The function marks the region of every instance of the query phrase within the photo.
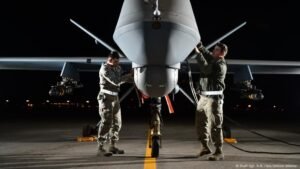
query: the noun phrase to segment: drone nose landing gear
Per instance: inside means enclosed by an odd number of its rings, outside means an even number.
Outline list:
[[[159,157],[159,150],[162,146],[162,137],[160,133],[155,133],[153,128],[152,130],[151,128],[150,137],[148,138],[149,140],[148,139],[149,144],[149,148],[151,148],[151,156],[152,158],[156,158]]]

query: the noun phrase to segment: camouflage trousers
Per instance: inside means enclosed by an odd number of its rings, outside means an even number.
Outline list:
[[[98,100],[99,106],[99,112],[101,119],[98,132],[98,144],[102,145],[108,140],[112,142],[117,142],[119,139],[119,132],[121,128],[122,124],[121,115],[121,110],[118,96],[114,96],[106,94],[101,94],[100,96],[100,100]]]
[[[199,139],[203,145],[207,145],[210,139],[211,139],[215,146],[218,147],[222,147],[223,143],[223,134],[222,130],[223,116],[223,99],[215,99],[201,95],[201,97],[197,105],[196,114],[196,128],[197,134]]]

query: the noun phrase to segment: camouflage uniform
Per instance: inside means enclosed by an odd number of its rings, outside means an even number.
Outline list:
[[[196,125],[198,137],[201,142],[203,146],[208,148],[208,143],[210,135],[216,148],[222,150],[223,140],[222,126],[223,120],[223,92],[225,88],[225,84],[224,80],[226,75],[227,67],[225,59],[214,59],[210,52],[204,48],[200,48],[200,54],[196,57],[200,67],[200,83],[199,87],[201,94],[200,99],[197,105],[196,116]],[[212,91],[218,91],[219,94],[212,94],[211,90]]]
[[[121,112],[118,94],[121,84],[127,82],[132,82],[133,80],[131,74],[126,74],[128,75],[121,76],[121,66],[111,66],[105,63],[104,65],[103,63],[99,72],[100,84],[100,91],[97,98],[99,105],[99,112],[101,119],[98,132],[98,142],[99,146],[103,146],[104,142],[108,139],[110,140],[112,144],[116,143],[119,139],[119,132],[121,128],[122,123],[121,116]]]

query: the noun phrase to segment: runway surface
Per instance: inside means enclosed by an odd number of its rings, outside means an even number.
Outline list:
[[[116,169],[120,168],[125,169],[140,169],[147,168],[170,169],[213,169],[217,168],[221,169],[244,168],[300,168],[300,154],[288,155],[252,154],[240,151],[227,144],[224,145],[225,161],[214,162],[205,160],[207,158],[199,158],[195,156],[200,150],[200,145],[196,138],[193,119],[166,119],[163,131],[163,144],[160,150],[160,158],[153,159],[146,155],[147,133],[148,126],[145,120],[124,120],[119,146],[127,152],[123,155],[118,155],[111,157],[96,157],[96,142],[75,142],[76,137],[81,135],[81,129],[83,125],[95,122],[92,120],[63,118],[57,117],[52,118],[9,118],[0,120],[0,168],[5,169],[50,168],[50,169],[75,168],[82,168],[86,169],[95,168]],[[237,127],[233,127],[232,132],[233,136],[239,140],[236,146],[253,151],[290,152],[300,152],[300,147],[288,145],[263,138],[243,130]],[[300,144],[300,127],[299,123],[281,123],[275,124],[271,122],[267,124],[262,122],[248,121],[243,123],[252,129],[268,136],[288,141],[293,143]]]

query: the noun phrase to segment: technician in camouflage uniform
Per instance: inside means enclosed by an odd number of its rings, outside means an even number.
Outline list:
[[[116,144],[119,139],[119,132],[121,128],[122,123],[121,118],[121,112],[119,99],[118,94],[121,84],[127,82],[133,82],[133,77],[132,73],[122,76],[121,75],[121,68],[119,65],[119,56],[117,52],[112,52],[108,57],[107,62],[101,66],[99,73],[100,83],[100,91],[97,98],[99,105],[99,113],[101,117],[98,133],[98,155],[110,156],[113,154],[124,154],[124,150],[122,150],[116,147]],[[104,144],[108,139],[110,142],[110,146],[108,151],[104,148]]]
[[[222,43],[218,43],[214,48],[212,53],[205,49],[201,42],[195,49],[197,55],[197,59],[200,69],[200,83],[199,87],[200,91],[200,99],[197,105],[196,114],[196,125],[198,137],[202,144],[202,149],[199,155],[200,157],[206,155],[211,154],[211,151],[208,145],[210,137],[213,142],[216,149],[214,154],[207,159],[211,160],[224,160],[224,155],[222,150],[223,140],[222,126],[223,120],[223,101],[224,97],[223,92],[225,88],[225,82],[224,82],[227,70],[227,66],[224,57],[226,56],[228,49],[226,45]]]

